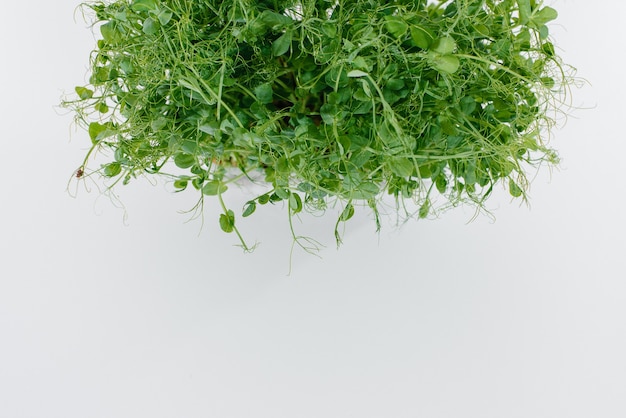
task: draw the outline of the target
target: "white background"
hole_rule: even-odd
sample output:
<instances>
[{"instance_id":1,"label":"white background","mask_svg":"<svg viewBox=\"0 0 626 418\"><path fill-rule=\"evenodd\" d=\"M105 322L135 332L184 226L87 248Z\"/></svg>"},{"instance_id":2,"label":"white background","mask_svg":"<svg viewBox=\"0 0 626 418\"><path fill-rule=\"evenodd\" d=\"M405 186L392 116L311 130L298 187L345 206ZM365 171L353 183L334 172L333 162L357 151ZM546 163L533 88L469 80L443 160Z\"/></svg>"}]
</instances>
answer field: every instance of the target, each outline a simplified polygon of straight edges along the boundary
<instances>
[{"instance_id":1,"label":"white background","mask_svg":"<svg viewBox=\"0 0 626 418\"><path fill-rule=\"evenodd\" d=\"M479 417L483 418L626 417L626 301L624 188L625 123L624 50L624 1L553 1L561 16L551 29L562 56L592 83L574 92L573 105L581 107L551 139L564 161L558 171L542 171L533 184L530 209L511 202L503 190L490 203L497 221L484 217L468 224L473 212L461 208L431 221L409 222L397 231L387 221L379 237L365 211L347 226L344 246L337 252L332 242L332 218L299 226L301 233L314 235L328 245L320 259L295 251L292 274L287 277L290 243L284 209L264 207L243 225L247 238L262 242L255 254L243 255L232 236L221 233L214 219L218 209L207 207L205 227L178 212L193 206L194 194L168 194L162 186L139 182L118 190L125 212L95 190L70 197L65 186L81 161L89 141L85 133L71 128L72 117L55 108L61 96L85 81L87 57L95 42L80 17L74 20L75 0L3 3L0 30L0 139L0 179L0 417L5 418L197 418Z\"/></svg>"}]
</instances>

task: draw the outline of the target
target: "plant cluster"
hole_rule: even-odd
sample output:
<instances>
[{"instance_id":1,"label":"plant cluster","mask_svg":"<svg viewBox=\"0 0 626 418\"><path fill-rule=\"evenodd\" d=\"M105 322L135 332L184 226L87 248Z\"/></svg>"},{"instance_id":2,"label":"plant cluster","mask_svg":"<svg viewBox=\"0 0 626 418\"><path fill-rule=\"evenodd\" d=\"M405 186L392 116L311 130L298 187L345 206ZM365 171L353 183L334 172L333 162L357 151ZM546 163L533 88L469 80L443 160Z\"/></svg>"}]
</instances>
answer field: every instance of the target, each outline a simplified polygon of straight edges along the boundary
<instances>
[{"instance_id":1,"label":"plant cluster","mask_svg":"<svg viewBox=\"0 0 626 418\"><path fill-rule=\"evenodd\" d=\"M416 203L416 217L427 217L443 197L449 206L467 201L481 207L496 185L503 182L512 196L524 198L528 184L526 171L543 163L555 164L558 156L542 140L569 79L549 37L547 25L558 13L538 0L458 0L434 2L423 0L376 1L372 0L119 0L86 4L101 34L91 58L89 84L75 88L77 96L65 101L88 131L92 144L80 168L80 178L97 174L124 184L141 175L159 175L170 179L177 190L196 189L201 197L214 196L223 210L219 222L224 232L235 232L248 249L237 228L237 216L249 217L259 205L284 201L290 217L304 210L322 211L332 202L341 204L337 225L350 219L356 207L370 207L378 224L380 198L385 194L394 195L400 209L408 199ZM267 191L250 200L236 215L223 198L229 186L245 177L268 185ZM88 166L95 151L108 151L109 162L95 168Z\"/></svg>"}]
</instances>

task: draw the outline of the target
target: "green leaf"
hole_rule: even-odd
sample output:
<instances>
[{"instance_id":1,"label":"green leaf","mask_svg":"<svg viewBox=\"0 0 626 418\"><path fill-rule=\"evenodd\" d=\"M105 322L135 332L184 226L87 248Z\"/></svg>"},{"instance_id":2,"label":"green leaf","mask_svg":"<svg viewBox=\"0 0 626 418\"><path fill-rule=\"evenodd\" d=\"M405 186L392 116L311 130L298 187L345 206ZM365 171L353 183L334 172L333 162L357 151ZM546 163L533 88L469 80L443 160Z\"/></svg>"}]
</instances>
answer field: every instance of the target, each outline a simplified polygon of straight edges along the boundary
<instances>
[{"instance_id":1,"label":"green leaf","mask_svg":"<svg viewBox=\"0 0 626 418\"><path fill-rule=\"evenodd\" d=\"M111 43L115 42L120 38L120 34L116 27L116 23L114 21L110 21L100 26L100 31L103 37L104 41Z\"/></svg>"},{"instance_id":2,"label":"green leaf","mask_svg":"<svg viewBox=\"0 0 626 418\"><path fill-rule=\"evenodd\" d=\"M533 15L531 19L531 23L536 27L540 27L553 20L557 19L559 13L554 9L548 6L546 6Z\"/></svg>"},{"instance_id":3,"label":"green leaf","mask_svg":"<svg viewBox=\"0 0 626 418\"><path fill-rule=\"evenodd\" d=\"M114 14L115 19L116 19L122 22L128 22L128 10L127 12L126 8L122 8L122 9Z\"/></svg>"},{"instance_id":4,"label":"green leaf","mask_svg":"<svg viewBox=\"0 0 626 418\"><path fill-rule=\"evenodd\" d=\"M467 115L471 115L475 110L477 106L477 104L474 98L470 96L464 96L460 101L460 109L463 114Z\"/></svg>"},{"instance_id":5,"label":"green leaf","mask_svg":"<svg viewBox=\"0 0 626 418\"><path fill-rule=\"evenodd\" d=\"M325 124L330 125L334 124L335 120L335 116L339 111L338 107L336 105L327 103L327 104L322 105L320 108L320 115Z\"/></svg>"},{"instance_id":6,"label":"green leaf","mask_svg":"<svg viewBox=\"0 0 626 418\"><path fill-rule=\"evenodd\" d=\"M293 19L285 15L268 10L265 10L259 17L259 21L263 23L267 27L273 30L278 30L283 29L288 26L293 24Z\"/></svg>"},{"instance_id":7,"label":"green leaf","mask_svg":"<svg viewBox=\"0 0 626 418\"><path fill-rule=\"evenodd\" d=\"M266 193L260 196L259 196L257 200L258 200L259 204L263 205L267 204L270 200L270 195Z\"/></svg>"},{"instance_id":8,"label":"green leaf","mask_svg":"<svg viewBox=\"0 0 626 418\"><path fill-rule=\"evenodd\" d=\"M419 26L412 26L411 29L411 39L413 43L417 46L422 49L427 49L431 46L434 41L434 35L428 30Z\"/></svg>"},{"instance_id":9,"label":"green leaf","mask_svg":"<svg viewBox=\"0 0 626 418\"><path fill-rule=\"evenodd\" d=\"M101 124L97 122L91 122L89 125L88 131L90 138L94 144L106 137L114 134L113 127L111 123Z\"/></svg>"},{"instance_id":10,"label":"green leaf","mask_svg":"<svg viewBox=\"0 0 626 418\"><path fill-rule=\"evenodd\" d=\"M554 57L555 55L555 50L554 45L550 42L545 42L542 46L542 51L549 57Z\"/></svg>"},{"instance_id":11,"label":"green leaf","mask_svg":"<svg viewBox=\"0 0 626 418\"><path fill-rule=\"evenodd\" d=\"M358 69L365 70L369 70L372 68L371 67L365 59L364 57L358 56L351 63L353 67Z\"/></svg>"},{"instance_id":12,"label":"green leaf","mask_svg":"<svg viewBox=\"0 0 626 418\"><path fill-rule=\"evenodd\" d=\"M228 119L223 119L221 123L220 124L220 131L229 135L233 134L233 132L235 128L232 122Z\"/></svg>"},{"instance_id":13,"label":"green leaf","mask_svg":"<svg viewBox=\"0 0 626 418\"><path fill-rule=\"evenodd\" d=\"M460 65L458 58L450 55L445 55L441 56L434 56L432 59L432 64L434 68L441 72L451 74L455 73L458 69Z\"/></svg>"},{"instance_id":14,"label":"green leaf","mask_svg":"<svg viewBox=\"0 0 626 418\"><path fill-rule=\"evenodd\" d=\"M326 74L325 79L326 84L334 89L336 86L341 87L347 86L350 81L345 70L341 67L334 67Z\"/></svg>"},{"instance_id":15,"label":"green leaf","mask_svg":"<svg viewBox=\"0 0 626 418\"><path fill-rule=\"evenodd\" d=\"M525 25L529 22L531 13L531 1L529 0L517 0L518 7L519 13L519 22L521 25Z\"/></svg>"},{"instance_id":16,"label":"green leaf","mask_svg":"<svg viewBox=\"0 0 626 418\"><path fill-rule=\"evenodd\" d=\"M197 158L193 155L182 153L180 153L175 155L174 160L175 165L180 168L188 168L192 166L197 163Z\"/></svg>"},{"instance_id":17,"label":"green leaf","mask_svg":"<svg viewBox=\"0 0 626 418\"><path fill-rule=\"evenodd\" d=\"M79 86L76 86L75 89L76 93L79 95L80 99L85 100L92 98L94 93L93 90L91 90L87 88Z\"/></svg>"},{"instance_id":18,"label":"green leaf","mask_svg":"<svg viewBox=\"0 0 626 418\"><path fill-rule=\"evenodd\" d=\"M488 27L486 25L479 23L472 26L476 30L476 32L482 36L488 36L490 35L490 31Z\"/></svg>"},{"instance_id":19,"label":"green leaf","mask_svg":"<svg viewBox=\"0 0 626 418\"><path fill-rule=\"evenodd\" d=\"M101 113L107 113L109 110L109 106L104 102L100 102L95 105L95 109Z\"/></svg>"},{"instance_id":20,"label":"green leaf","mask_svg":"<svg viewBox=\"0 0 626 418\"><path fill-rule=\"evenodd\" d=\"M186 179L179 179L175 181L174 182L174 188L179 189L179 191L185 190L188 185L188 180Z\"/></svg>"},{"instance_id":21,"label":"green leaf","mask_svg":"<svg viewBox=\"0 0 626 418\"><path fill-rule=\"evenodd\" d=\"M93 84L101 84L105 83L111 79L110 74L111 74L109 66L100 66L98 67L94 67L92 76L89 81Z\"/></svg>"},{"instance_id":22,"label":"green leaf","mask_svg":"<svg viewBox=\"0 0 626 418\"><path fill-rule=\"evenodd\" d=\"M276 201L286 200L289 199L290 195L290 191L287 189L281 187L277 188L276 187L274 194L270 197Z\"/></svg>"},{"instance_id":23,"label":"green leaf","mask_svg":"<svg viewBox=\"0 0 626 418\"><path fill-rule=\"evenodd\" d=\"M531 38L530 31L526 28L522 29L520 32L516 37L515 40L515 45L524 50L529 49L531 45Z\"/></svg>"},{"instance_id":24,"label":"green leaf","mask_svg":"<svg viewBox=\"0 0 626 418\"><path fill-rule=\"evenodd\" d=\"M509 190L510 194L514 197L518 197L522 196L523 192L523 191L518 184L511 179L510 178L509 185Z\"/></svg>"},{"instance_id":25,"label":"green leaf","mask_svg":"<svg viewBox=\"0 0 626 418\"><path fill-rule=\"evenodd\" d=\"M511 55L511 51L513 47L512 43L507 39L499 39L491 45L492 52L498 56L499 58L503 59Z\"/></svg>"},{"instance_id":26,"label":"green leaf","mask_svg":"<svg viewBox=\"0 0 626 418\"><path fill-rule=\"evenodd\" d=\"M167 25L173 17L173 13L171 11L167 10L162 10L158 15L158 19L160 24L163 26Z\"/></svg>"},{"instance_id":27,"label":"green leaf","mask_svg":"<svg viewBox=\"0 0 626 418\"><path fill-rule=\"evenodd\" d=\"M369 199L373 198L380 192L380 188L376 184L372 182L364 182L359 184L355 193L351 196L356 199Z\"/></svg>"},{"instance_id":28,"label":"green leaf","mask_svg":"<svg viewBox=\"0 0 626 418\"><path fill-rule=\"evenodd\" d=\"M439 122L442 132L448 135L457 135L458 133L457 127L455 126L454 122L446 118L440 117Z\"/></svg>"},{"instance_id":29,"label":"green leaf","mask_svg":"<svg viewBox=\"0 0 626 418\"><path fill-rule=\"evenodd\" d=\"M157 0L134 0L131 5L131 9L136 12L145 12L149 11L156 10L158 9L157 2Z\"/></svg>"},{"instance_id":30,"label":"green leaf","mask_svg":"<svg viewBox=\"0 0 626 418\"><path fill-rule=\"evenodd\" d=\"M148 35L152 35L156 34L159 30L159 23L151 17L149 17L144 21L143 26L143 32Z\"/></svg>"},{"instance_id":31,"label":"green leaf","mask_svg":"<svg viewBox=\"0 0 626 418\"><path fill-rule=\"evenodd\" d=\"M419 176L423 178L428 178L432 176L432 171L433 167L431 163L424 163L419 165Z\"/></svg>"},{"instance_id":32,"label":"green leaf","mask_svg":"<svg viewBox=\"0 0 626 418\"><path fill-rule=\"evenodd\" d=\"M402 145L397 136L389 127L386 123L382 123L377 126L377 130L376 132L378 136L386 146L392 149Z\"/></svg>"},{"instance_id":33,"label":"green leaf","mask_svg":"<svg viewBox=\"0 0 626 418\"><path fill-rule=\"evenodd\" d=\"M335 38L337 33L337 25L331 22L324 22L321 27L323 33L329 38Z\"/></svg>"},{"instance_id":34,"label":"green leaf","mask_svg":"<svg viewBox=\"0 0 626 418\"><path fill-rule=\"evenodd\" d=\"M191 167L190 172L195 175L201 177L203 180L204 182L204 176L206 175L206 171L201 167L198 165L196 164Z\"/></svg>"},{"instance_id":35,"label":"green leaf","mask_svg":"<svg viewBox=\"0 0 626 418\"><path fill-rule=\"evenodd\" d=\"M122 71L126 74L130 74L134 72L134 67L132 61L127 57L123 58L119 61L119 66Z\"/></svg>"},{"instance_id":36,"label":"green leaf","mask_svg":"<svg viewBox=\"0 0 626 418\"><path fill-rule=\"evenodd\" d=\"M192 183L193 187L197 190L201 190L204 182L204 178L202 177L195 177L197 178L193 178Z\"/></svg>"},{"instance_id":37,"label":"green leaf","mask_svg":"<svg viewBox=\"0 0 626 418\"><path fill-rule=\"evenodd\" d=\"M550 89L554 87L555 85L555 80L551 77L542 77L541 80L542 84L547 88Z\"/></svg>"},{"instance_id":38,"label":"green leaf","mask_svg":"<svg viewBox=\"0 0 626 418\"><path fill-rule=\"evenodd\" d=\"M391 79L389 80L388 80L385 86L385 87L395 91L400 90L404 87L405 87L405 83L404 80L400 79Z\"/></svg>"},{"instance_id":39,"label":"green leaf","mask_svg":"<svg viewBox=\"0 0 626 418\"><path fill-rule=\"evenodd\" d=\"M289 174L291 171L291 167L289 163L289 161L287 157L284 156L277 159L275 164L275 168L277 173L285 174Z\"/></svg>"},{"instance_id":40,"label":"green leaf","mask_svg":"<svg viewBox=\"0 0 626 418\"><path fill-rule=\"evenodd\" d=\"M448 183L446 178L445 175L439 175L436 180L436 187L439 192L439 193L443 194L446 192L447 186Z\"/></svg>"},{"instance_id":41,"label":"green leaf","mask_svg":"<svg viewBox=\"0 0 626 418\"><path fill-rule=\"evenodd\" d=\"M270 84L264 84L257 86L254 90L255 94L260 103L267 104L272 103L273 99L273 92L272 88Z\"/></svg>"},{"instance_id":42,"label":"green leaf","mask_svg":"<svg viewBox=\"0 0 626 418\"><path fill-rule=\"evenodd\" d=\"M121 169L121 164L117 162L112 162L114 163L110 163L103 166L103 172L104 176L108 177L112 177L116 176L121 173L122 167Z\"/></svg>"},{"instance_id":43,"label":"green leaf","mask_svg":"<svg viewBox=\"0 0 626 418\"><path fill-rule=\"evenodd\" d=\"M155 132L157 132L167 125L168 121L168 119L164 117L159 117L156 119L152 120L151 125L150 123L151 129Z\"/></svg>"},{"instance_id":44,"label":"green leaf","mask_svg":"<svg viewBox=\"0 0 626 418\"><path fill-rule=\"evenodd\" d=\"M235 216L233 211L232 210L228 210L226 214L221 214L219 219L219 223L222 230L227 233L230 233L234 231L235 220Z\"/></svg>"},{"instance_id":45,"label":"green leaf","mask_svg":"<svg viewBox=\"0 0 626 418\"><path fill-rule=\"evenodd\" d=\"M463 140L463 136L448 136L446 140L446 144L448 148L455 148L460 145Z\"/></svg>"},{"instance_id":46,"label":"green leaf","mask_svg":"<svg viewBox=\"0 0 626 418\"><path fill-rule=\"evenodd\" d=\"M178 144L183 153L188 154L195 155L198 148L198 144L197 141L192 140L188 139L183 139L185 140L178 140ZM195 163L195 156L194 158L194 165ZM186 167L182 167L180 168L184 168ZM195 173L193 174L197 174L199 173Z\"/></svg>"},{"instance_id":47,"label":"green leaf","mask_svg":"<svg viewBox=\"0 0 626 418\"><path fill-rule=\"evenodd\" d=\"M444 55L453 53L456 48L456 42L452 37L448 36L446 37L440 38L435 41L432 47L432 50L440 54Z\"/></svg>"},{"instance_id":48,"label":"green leaf","mask_svg":"<svg viewBox=\"0 0 626 418\"><path fill-rule=\"evenodd\" d=\"M413 174L414 166L413 162L410 159L402 157L394 157L391 161L390 167L392 172L396 175L403 178L411 176Z\"/></svg>"},{"instance_id":49,"label":"green leaf","mask_svg":"<svg viewBox=\"0 0 626 418\"><path fill-rule=\"evenodd\" d=\"M242 217L247 217L251 215L255 212L256 208L256 204L254 201L250 201L245 204L243 214L242 212Z\"/></svg>"},{"instance_id":50,"label":"green leaf","mask_svg":"<svg viewBox=\"0 0 626 418\"><path fill-rule=\"evenodd\" d=\"M367 80L361 80L360 79L363 92L367 98L371 98L372 96L371 90Z\"/></svg>"},{"instance_id":51,"label":"green leaf","mask_svg":"<svg viewBox=\"0 0 626 418\"><path fill-rule=\"evenodd\" d=\"M342 212L339 218L340 221L345 222L352 218L355 212L354 205L353 207L352 203L348 203Z\"/></svg>"},{"instance_id":52,"label":"green leaf","mask_svg":"<svg viewBox=\"0 0 626 418\"><path fill-rule=\"evenodd\" d=\"M213 180L208 182L203 186L202 191L203 194L212 196L224 193L227 189L227 186L221 182L217 180Z\"/></svg>"},{"instance_id":53,"label":"green leaf","mask_svg":"<svg viewBox=\"0 0 626 418\"><path fill-rule=\"evenodd\" d=\"M389 16L385 16L385 27L394 37L399 38L403 36L407 33L408 29L408 24L398 16L391 16L387 15Z\"/></svg>"},{"instance_id":54,"label":"green leaf","mask_svg":"<svg viewBox=\"0 0 626 418\"><path fill-rule=\"evenodd\" d=\"M290 209L294 214L297 213L301 212L303 208L301 197L296 193L291 192L289 196L289 205Z\"/></svg>"},{"instance_id":55,"label":"green leaf","mask_svg":"<svg viewBox=\"0 0 626 418\"><path fill-rule=\"evenodd\" d=\"M272 43L272 52L275 57L281 56L286 53L289 49L291 45L292 39L292 35L290 31L287 31Z\"/></svg>"},{"instance_id":56,"label":"green leaf","mask_svg":"<svg viewBox=\"0 0 626 418\"><path fill-rule=\"evenodd\" d=\"M477 181L476 165L475 161L468 161L465 168L464 172L462 174L466 185L472 185L476 183Z\"/></svg>"},{"instance_id":57,"label":"green leaf","mask_svg":"<svg viewBox=\"0 0 626 418\"><path fill-rule=\"evenodd\" d=\"M198 128L199 131L206 133L212 136L215 136L216 134L220 129L220 127L218 121L214 120L207 123L200 125Z\"/></svg>"}]
</instances>

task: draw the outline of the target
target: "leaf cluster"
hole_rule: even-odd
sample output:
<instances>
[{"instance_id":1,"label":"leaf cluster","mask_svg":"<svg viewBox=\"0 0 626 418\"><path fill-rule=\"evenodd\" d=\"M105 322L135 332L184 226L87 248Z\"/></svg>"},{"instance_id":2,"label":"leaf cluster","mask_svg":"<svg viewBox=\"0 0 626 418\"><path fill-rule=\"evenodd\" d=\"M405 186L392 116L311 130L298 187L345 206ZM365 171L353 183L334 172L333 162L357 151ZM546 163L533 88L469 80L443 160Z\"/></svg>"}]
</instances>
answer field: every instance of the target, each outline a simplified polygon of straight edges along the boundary
<instances>
[{"instance_id":1,"label":"leaf cluster","mask_svg":"<svg viewBox=\"0 0 626 418\"><path fill-rule=\"evenodd\" d=\"M567 85L568 77L551 41L547 24L558 16L556 11L537 0L457 0L434 3L423 0L366 1L344 0L117 0L87 4L100 35L91 59L89 84L76 87L76 97L66 102L86 128L93 144L81 167L87 167L93 152L109 150L110 162L92 171L125 184L141 174L170 177L176 190L197 189L201 198L215 195L223 210L218 223L225 232L238 232L235 212L227 207L222 199L230 184L244 177L260 177L269 190L248 202L241 211L243 218L252 215L259 204L286 202L290 217L300 212L324 210L330 202L340 202L343 208L336 225L349 220L358 206L370 207L377 219L382 194L394 195L399 204L410 199L418 205L417 217L425 218L436 209L435 198L443 198L449 206L468 201L481 208L496 184L504 182L513 197L525 198L528 168L557 161L556 153L545 144L543 135Z\"/></svg>"}]
</instances>

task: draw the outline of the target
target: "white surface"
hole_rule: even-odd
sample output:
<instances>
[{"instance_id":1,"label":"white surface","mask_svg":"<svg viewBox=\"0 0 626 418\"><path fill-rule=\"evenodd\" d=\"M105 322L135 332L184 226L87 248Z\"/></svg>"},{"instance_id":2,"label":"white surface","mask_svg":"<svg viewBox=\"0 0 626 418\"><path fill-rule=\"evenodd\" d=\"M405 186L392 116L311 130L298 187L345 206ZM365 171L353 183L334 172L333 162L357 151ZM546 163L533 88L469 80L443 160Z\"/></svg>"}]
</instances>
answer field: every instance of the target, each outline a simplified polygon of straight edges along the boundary
<instances>
[{"instance_id":1,"label":"white surface","mask_svg":"<svg viewBox=\"0 0 626 418\"><path fill-rule=\"evenodd\" d=\"M74 0L5 3L0 31L2 98L0 102L0 171L4 187L0 209L0 417L7 418L325 417L606 418L626 417L626 293L623 164L626 142L620 127L624 120L623 50L626 3L606 0L594 6L578 1L553 1L561 16L553 32L563 56L594 84L575 92L574 105L594 108L579 112L552 138L563 159L562 170L541 174L532 186L532 209L510 204L503 192L494 204L497 222L483 218L466 225L471 213L456 210L436 221L412 222L396 232L387 226L378 240L366 215L349 224L343 248L324 249L321 260L296 251L292 276L286 276L290 242L283 211L266 209L249 219L247 236L263 242L255 253L245 256L209 217L199 237L199 224L176 212L190 208L194 197L168 196L160 186L133 185L119 191L129 217L124 226L122 212L95 191L70 198L64 189L88 142L83 132L70 132L71 115L59 116L54 108L63 92L84 81L87 55L94 43L82 20L73 21ZM313 227L329 227L330 220Z\"/></svg>"}]
</instances>

